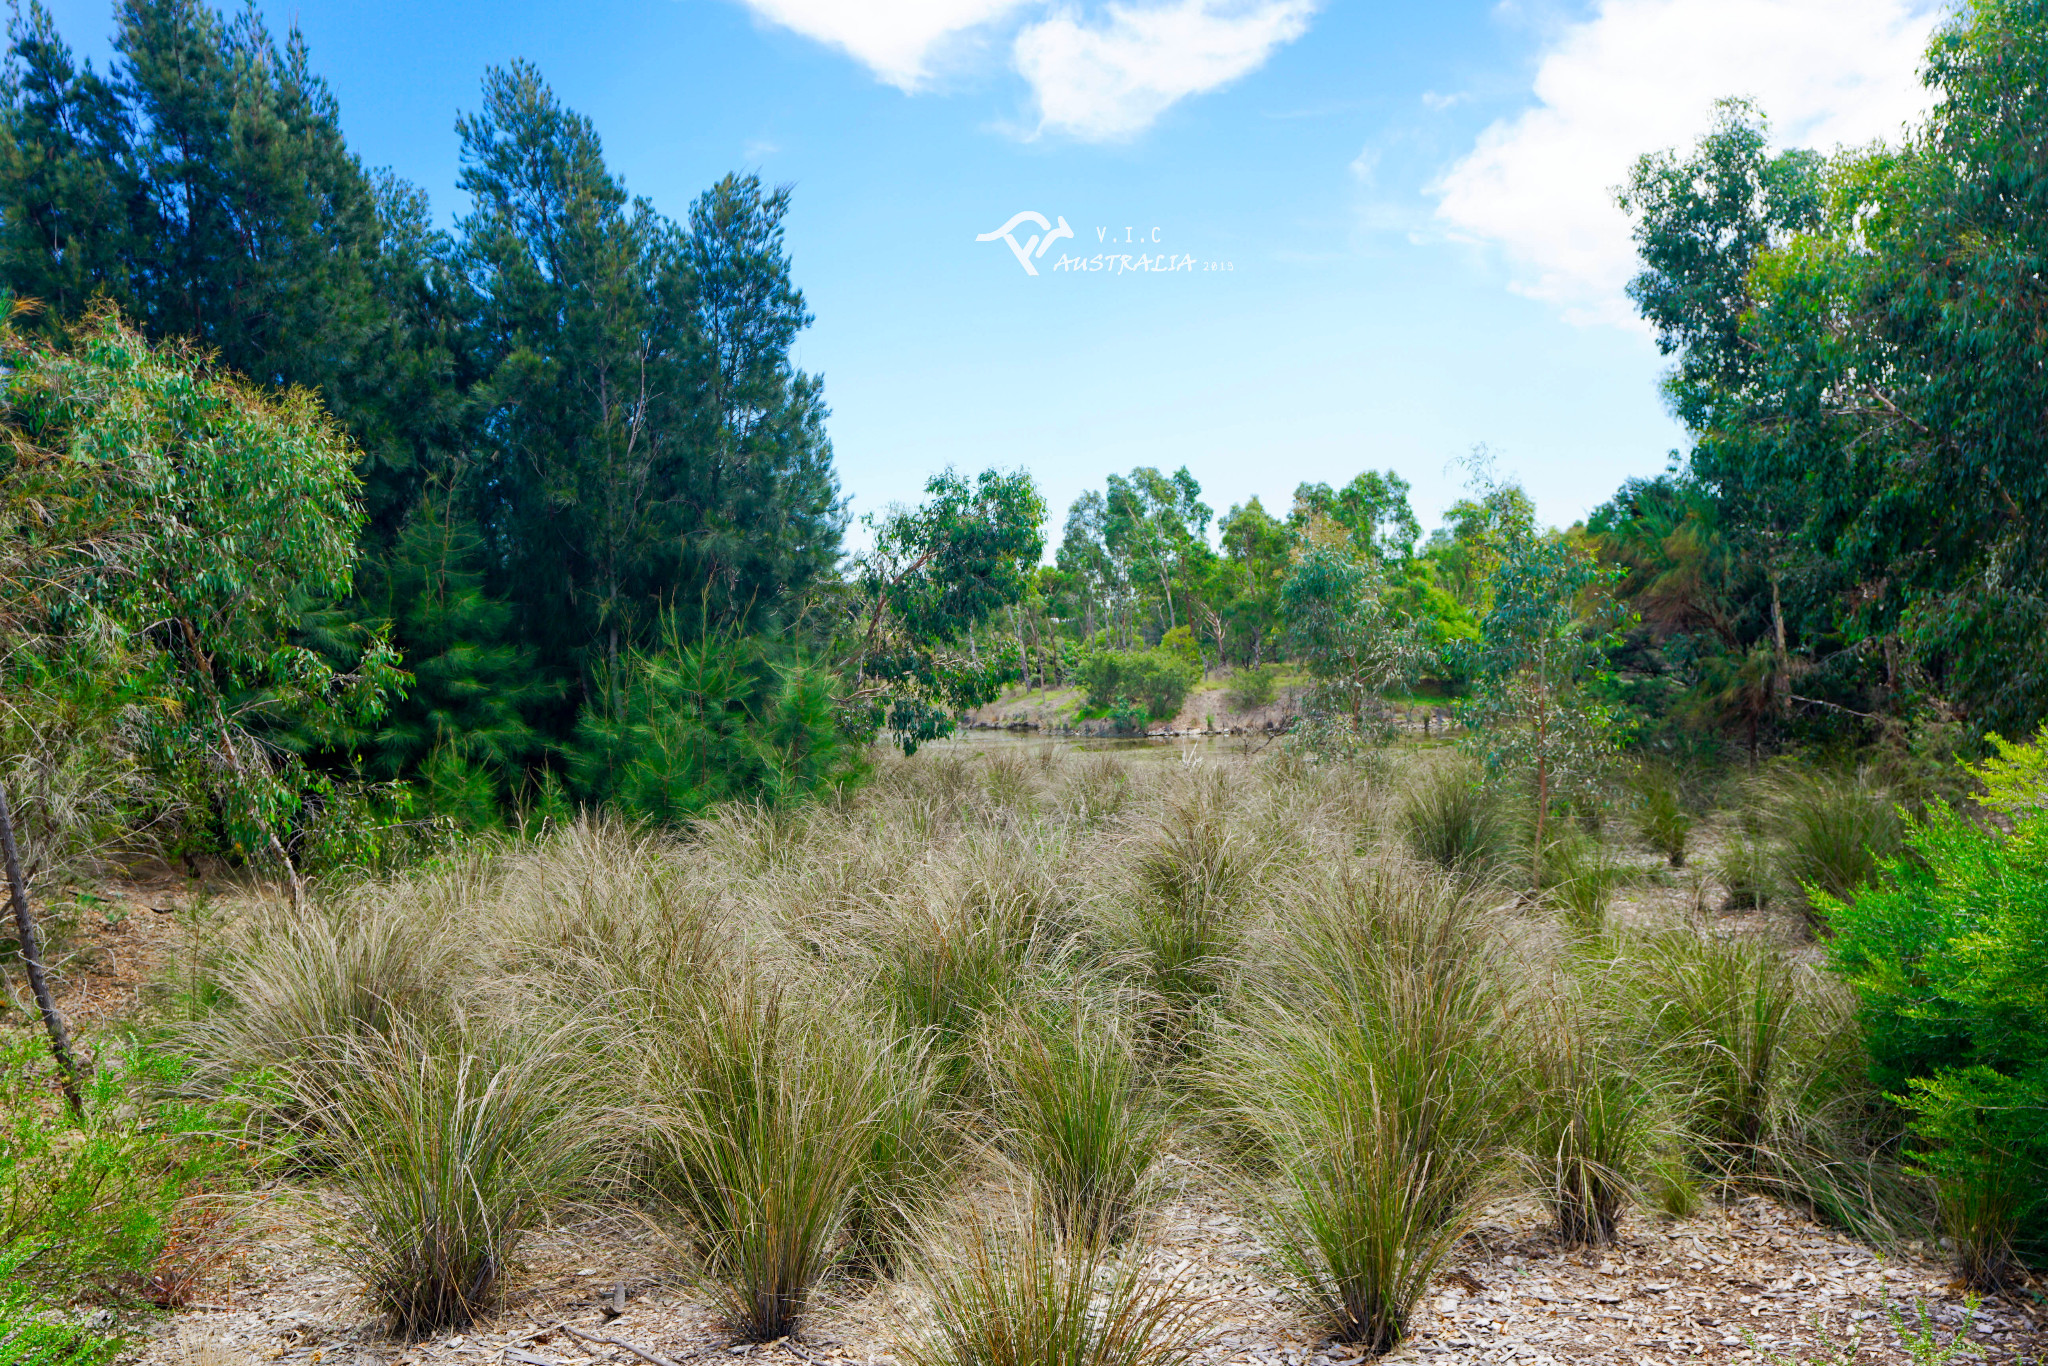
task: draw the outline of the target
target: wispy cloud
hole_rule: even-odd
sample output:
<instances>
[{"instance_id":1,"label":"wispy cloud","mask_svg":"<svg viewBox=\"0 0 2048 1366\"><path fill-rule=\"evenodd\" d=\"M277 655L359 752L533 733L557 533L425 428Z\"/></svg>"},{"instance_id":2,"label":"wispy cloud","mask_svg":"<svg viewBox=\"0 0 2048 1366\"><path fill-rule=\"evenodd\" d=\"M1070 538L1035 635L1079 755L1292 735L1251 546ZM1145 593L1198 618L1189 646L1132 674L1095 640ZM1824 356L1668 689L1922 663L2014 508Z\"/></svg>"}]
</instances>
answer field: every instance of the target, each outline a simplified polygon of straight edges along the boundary
<instances>
[{"instance_id":1,"label":"wispy cloud","mask_svg":"<svg viewBox=\"0 0 2048 1366\"><path fill-rule=\"evenodd\" d=\"M935 57L948 40L1014 12L1034 0L744 0L749 7L763 17L813 39L838 47L870 68L878 79L909 92L920 89L928 82Z\"/></svg>"},{"instance_id":2,"label":"wispy cloud","mask_svg":"<svg viewBox=\"0 0 2048 1366\"><path fill-rule=\"evenodd\" d=\"M1159 5L1110 5L1105 15L1092 21L1068 10L1024 28L1014 46L1017 67L1033 88L1043 129L1095 141L1123 139L1143 130L1178 100L1224 86L1262 65L1276 48L1302 35L1315 8L1315 0L1173 0Z\"/></svg>"},{"instance_id":3,"label":"wispy cloud","mask_svg":"<svg viewBox=\"0 0 2048 1366\"><path fill-rule=\"evenodd\" d=\"M1116 141L1139 134L1176 102L1229 84L1263 64L1276 48L1301 36L1320 0L1147 0L1086 6L1042 0L743 0L768 21L841 49L867 66L878 79L911 93L927 88L949 49L974 38L1009 37L1013 66L1030 87L1037 131L1093 141Z\"/></svg>"},{"instance_id":4,"label":"wispy cloud","mask_svg":"<svg viewBox=\"0 0 2048 1366\"><path fill-rule=\"evenodd\" d=\"M1497 246L1510 265L1517 291L1557 304L1573 322L1633 323L1622 289L1635 267L1629 225L1613 196L1637 155L1689 141L1706 129L1715 99L1736 94L1755 98L1769 115L1779 144L1829 148L1892 137L1927 104L1916 67L1939 10L1917 0L1603 0L1594 16L1564 28L1540 61L1533 85L1534 107L1491 124L1436 184L1438 220L1455 235Z\"/></svg>"}]
</instances>

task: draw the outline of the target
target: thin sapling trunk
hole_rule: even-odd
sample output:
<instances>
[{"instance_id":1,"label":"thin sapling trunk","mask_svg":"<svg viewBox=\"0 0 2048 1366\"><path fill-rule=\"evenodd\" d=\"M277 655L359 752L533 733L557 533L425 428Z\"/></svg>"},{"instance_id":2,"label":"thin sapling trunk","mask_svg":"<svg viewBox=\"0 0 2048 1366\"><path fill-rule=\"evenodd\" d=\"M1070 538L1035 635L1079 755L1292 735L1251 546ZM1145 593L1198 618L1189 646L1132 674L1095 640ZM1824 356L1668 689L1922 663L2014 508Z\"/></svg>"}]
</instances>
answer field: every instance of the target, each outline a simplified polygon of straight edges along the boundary
<instances>
[{"instance_id":1,"label":"thin sapling trunk","mask_svg":"<svg viewBox=\"0 0 2048 1366\"><path fill-rule=\"evenodd\" d=\"M0 788L0 853L4 858L22 959L60 1071L61 1085L74 1116L83 1116L82 1084L88 1073L74 1051L68 1030L51 994L41 956L35 920L31 912L4 788Z\"/></svg>"}]
</instances>

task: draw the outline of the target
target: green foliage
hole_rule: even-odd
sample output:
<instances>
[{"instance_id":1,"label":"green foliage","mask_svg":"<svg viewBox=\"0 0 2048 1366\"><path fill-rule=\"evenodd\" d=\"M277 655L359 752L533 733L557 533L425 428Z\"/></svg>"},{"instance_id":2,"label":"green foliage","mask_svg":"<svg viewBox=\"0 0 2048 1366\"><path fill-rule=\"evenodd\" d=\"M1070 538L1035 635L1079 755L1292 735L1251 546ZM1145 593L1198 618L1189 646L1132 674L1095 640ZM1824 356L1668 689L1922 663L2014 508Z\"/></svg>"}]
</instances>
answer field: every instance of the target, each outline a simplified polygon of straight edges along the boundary
<instances>
[{"instance_id":1,"label":"green foliage","mask_svg":"<svg viewBox=\"0 0 2048 1366\"><path fill-rule=\"evenodd\" d=\"M1409 622L1390 603L1377 562L1319 545L1302 556L1280 590L1289 640L1316 683L1305 704L1308 719L1334 724L1345 737L1358 741L1384 736L1389 726L1384 693L1414 671L1418 648ZM1304 736L1322 734L1313 728Z\"/></svg>"},{"instance_id":2,"label":"green foliage","mask_svg":"<svg viewBox=\"0 0 2048 1366\"><path fill-rule=\"evenodd\" d=\"M62 1102L43 1047L26 1034L6 1042L0 1067L0 1257L11 1264L5 1285L72 1288L83 1283L179 1308L194 1279L230 1250L217 1241L227 1229L203 1229L214 1241L181 1237L184 1213L194 1201L233 1194L248 1181L250 1157L235 1141L245 1103L233 1093L216 1105L200 1106L165 1098L183 1079L184 1070L174 1058L138 1047L121 1051L109 1043L84 1089L84 1115L74 1120Z\"/></svg>"},{"instance_id":3,"label":"green foliage","mask_svg":"<svg viewBox=\"0 0 2048 1366\"><path fill-rule=\"evenodd\" d=\"M82 1327L65 1323L43 1308L22 1268L32 1254L29 1250L0 1249L0 1366L109 1366L124 1344L121 1337L99 1334Z\"/></svg>"},{"instance_id":4,"label":"green foliage","mask_svg":"<svg viewBox=\"0 0 2048 1366\"><path fill-rule=\"evenodd\" d=\"M1922 1146L1919 1164L1936 1185L1946 1226L1971 1283L1988 1290L2012 1282L2019 1258L2037 1258L2048 1245L2048 1066L2048 955L2048 760L2048 733L2025 745L1997 744L1997 757L1973 770L1986 785L1984 821L1939 804L1907 827L1905 853L1884 861L1882 876L1846 901L1822 894L1816 901L1834 931L1830 960L1857 990L1874 1079L1908 1108Z\"/></svg>"},{"instance_id":5,"label":"green foliage","mask_svg":"<svg viewBox=\"0 0 2048 1366\"><path fill-rule=\"evenodd\" d=\"M600 672L600 692L610 703L587 708L579 722L569 770L578 790L591 802L670 824L692 819L716 803L739 800L779 804L818 795L857 776L863 757L842 731L831 678L804 663L772 664L761 639L718 630L685 644L672 622L662 648L630 651L616 669Z\"/></svg>"},{"instance_id":6,"label":"green foliage","mask_svg":"<svg viewBox=\"0 0 2048 1366\"><path fill-rule=\"evenodd\" d=\"M1525 785L1535 798L1534 848L1540 858L1553 796L1562 793L1582 802L1592 800L1602 785L1619 730L1618 717L1590 690L1598 670L1597 630L1581 609L1581 598L1607 577L1584 549L1563 535L1513 535L1499 547L1499 564L1489 580L1492 599L1481 624L1481 641L1467 649L1474 681L1474 693L1458 710L1491 779Z\"/></svg>"},{"instance_id":7,"label":"green foliage","mask_svg":"<svg viewBox=\"0 0 2048 1366\"><path fill-rule=\"evenodd\" d=\"M1168 722L1178 715L1188 693L1200 679L1200 666L1162 648L1143 652L1092 651L1082 660L1078 674L1090 708L1108 708L1124 698L1142 707L1149 721Z\"/></svg>"},{"instance_id":8,"label":"green foliage","mask_svg":"<svg viewBox=\"0 0 2048 1366\"><path fill-rule=\"evenodd\" d=\"M1022 599L1042 548L1043 501L1028 474L986 470L972 482L950 469L927 480L928 501L916 509L894 508L881 518L869 517L875 547L852 567L855 592L846 626L848 656L841 669L853 677L855 696L868 701L906 755L952 731L952 712L991 701L1000 690L1002 670L975 658L971 632L991 614Z\"/></svg>"},{"instance_id":9,"label":"green foliage","mask_svg":"<svg viewBox=\"0 0 2048 1366\"><path fill-rule=\"evenodd\" d=\"M2042 637L2048 486L2031 353L2048 242L2041 128L2048 98L2030 76L2048 51L2048 9L2037 0L1997 0L1960 9L1932 38L1924 68L1934 107L1898 147L1767 157L1768 135L1757 112L1736 104L1690 158L1646 158L1629 190L1646 268L1634 292L1679 363L1670 392L1695 439L1688 470L1719 502L1744 551L1768 565L1773 596L1780 582L1808 596L1805 639L1790 644L1852 691L1854 711L1809 715L1808 724L1899 726L1935 693L1983 730L2028 731L2043 714L2040 656L2011 644ZM1792 705L1787 650L1777 649L1780 705Z\"/></svg>"},{"instance_id":10,"label":"green foliage","mask_svg":"<svg viewBox=\"0 0 2048 1366\"><path fill-rule=\"evenodd\" d=\"M117 699L152 700L129 711L142 761L209 812L230 851L248 857L278 856L309 795L328 786L295 756L264 741L282 725L328 735L375 718L401 680L387 642L372 636L343 670L288 637L304 608L349 592L360 516L346 441L309 395L295 391L272 398L212 368L185 345L151 345L105 310L81 325L64 345L16 340L9 343L11 420L18 444L0 474L9 483L11 528L37 559L40 582L26 609L32 626L60 639L98 636L120 643L98 657L115 671L101 683Z\"/></svg>"},{"instance_id":11,"label":"green foliage","mask_svg":"<svg viewBox=\"0 0 2048 1366\"><path fill-rule=\"evenodd\" d=\"M1241 667L1233 671L1225 694L1228 705L1236 712L1247 712L1269 705L1274 701L1277 690L1277 671L1271 665Z\"/></svg>"}]
</instances>

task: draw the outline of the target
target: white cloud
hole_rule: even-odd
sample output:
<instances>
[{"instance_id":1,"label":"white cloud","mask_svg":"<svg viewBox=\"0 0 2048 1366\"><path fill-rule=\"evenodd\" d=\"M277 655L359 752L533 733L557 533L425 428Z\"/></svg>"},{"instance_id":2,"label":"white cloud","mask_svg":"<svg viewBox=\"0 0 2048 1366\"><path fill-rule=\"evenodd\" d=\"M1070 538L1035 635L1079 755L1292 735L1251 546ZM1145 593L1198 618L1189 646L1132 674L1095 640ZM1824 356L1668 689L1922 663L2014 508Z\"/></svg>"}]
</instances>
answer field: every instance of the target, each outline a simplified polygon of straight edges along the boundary
<instances>
[{"instance_id":1,"label":"white cloud","mask_svg":"<svg viewBox=\"0 0 2048 1366\"><path fill-rule=\"evenodd\" d=\"M1116 140L1140 132L1176 101L1226 84L1262 65L1274 48L1301 35L1320 0L1146 0L1093 7L1085 14L1073 0L743 0L755 13L772 22L847 52L885 82L910 93L925 87L948 49L976 40L1025 9L1036 15L1014 29L1013 62L1032 89L1040 131L1057 131L1087 140Z\"/></svg>"},{"instance_id":2,"label":"white cloud","mask_svg":"<svg viewBox=\"0 0 2048 1366\"><path fill-rule=\"evenodd\" d=\"M767 19L816 40L842 49L869 67L880 80L909 92L926 82L935 53L948 39L994 20L1018 8L1028 0L745 0L749 7Z\"/></svg>"},{"instance_id":3,"label":"white cloud","mask_svg":"<svg viewBox=\"0 0 2048 1366\"><path fill-rule=\"evenodd\" d=\"M1456 235L1497 245L1513 267L1517 291L1560 305L1572 321L1631 323L1633 314L1621 290L1635 268L1629 225L1612 194L1642 152L1688 143L1707 128L1715 99L1738 94L1758 100L1780 145L1821 148L1897 139L1901 126L1927 106L1916 68L1939 12L1921 0L1603 0L1593 17L1567 27L1542 58L1534 81L1535 108L1492 124L1436 185L1438 219Z\"/></svg>"},{"instance_id":4,"label":"white cloud","mask_svg":"<svg viewBox=\"0 0 2048 1366\"><path fill-rule=\"evenodd\" d=\"M1303 34L1317 0L1170 0L1152 5L1111 4L1103 18L1092 22L1067 9L1026 27L1017 37L1014 51L1018 69L1032 86L1040 114L1040 128L1094 141L1115 140L1140 132L1178 100L1223 86L1260 66L1275 48Z\"/></svg>"}]
</instances>

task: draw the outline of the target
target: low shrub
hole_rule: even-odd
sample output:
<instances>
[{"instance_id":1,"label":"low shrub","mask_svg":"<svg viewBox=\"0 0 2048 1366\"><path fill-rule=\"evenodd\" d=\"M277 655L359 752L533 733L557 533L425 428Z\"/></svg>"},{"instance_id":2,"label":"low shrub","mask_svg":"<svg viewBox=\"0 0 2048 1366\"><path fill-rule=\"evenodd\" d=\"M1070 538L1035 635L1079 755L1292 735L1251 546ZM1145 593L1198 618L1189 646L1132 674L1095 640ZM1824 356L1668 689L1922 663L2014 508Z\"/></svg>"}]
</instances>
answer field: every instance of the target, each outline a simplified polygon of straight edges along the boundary
<instances>
[{"instance_id":1,"label":"low shrub","mask_svg":"<svg viewBox=\"0 0 2048 1366\"><path fill-rule=\"evenodd\" d=\"M922 1318L907 1325L902 1351L911 1366L1183 1366L1192 1359L1206 1319L1172 1280L1161 1283L1147 1279L1137 1256L1113 1257L1099 1240L1062 1241L1053 1235L1043 1218L1010 1210L972 1215L957 1226L935 1232L915 1274L928 1306Z\"/></svg>"},{"instance_id":2,"label":"low shrub","mask_svg":"<svg viewBox=\"0 0 2048 1366\"><path fill-rule=\"evenodd\" d=\"M1163 649L1138 652L1094 651L1082 663L1080 677L1090 708L1105 709L1126 698L1142 707L1153 721L1169 721L1177 716L1188 694L1202 676L1200 666Z\"/></svg>"},{"instance_id":3,"label":"low shrub","mask_svg":"<svg viewBox=\"0 0 2048 1366\"><path fill-rule=\"evenodd\" d=\"M142 1047L101 1046L99 1065L83 1089L83 1114L74 1118L65 1106L46 1052L34 1036L22 1035L0 1044L0 1210L0 1253L14 1258L9 1278L35 1285L73 1287L84 1284L176 1309L233 1248L233 1214L198 1226L190 1216L195 1201L225 1200L248 1186L261 1152L240 1142L246 1105L238 1094L204 1107L169 1098L184 1079L180 1061Z\"/></svg>"},{"instance_id":4,"label":"low shrub","mask_svg":"<svg viewBox=\"0 0 2048 1366\"><path fill-rule=\"evenodd\" d=\"M1997 757L1970 770L1984 785L1982 820L1938 802L1905 832L1906 852L1884 863L1881 876L1851 898L1817 897L1817 909L1835 929L1829 958L1856 992L1874 1082L1903 1101L1919 1146L1916 1166L1936 1186L1940 1215L1966 1281L1987 1293L2015 1283L2022 1263L2048 1255L2048 1064L2048 1013L2041 984L2048 979L2048 728L2029 745L1996 743Z\"/></svg>"},{"instance_id":5,"label":"low shrub","mask_svg":"<svg viewBox=\"0 0 2048 1366\"><path fill-rule=\"evenodd\" d=\"M1226 689L1226 701L1234 712L1247 712L1270 705L1276 699L1278 670L1272 665L1243 666L1233 671Z\"/></svg>"},{"instance_id":6,"label":"low shrub","mask_svg":"<svg viewBox=\"0 0 2048 1366\"><path fill-rule=\"evenodd\" d=\"M124 1345L121 1337L100 1334L80 1325L68 1323L40 1302L24 1266L34 1254L30 1249L8 1249L0 1245L0 1364L7 1366L109 1366Z\"/></svg>"}]
</instances>

